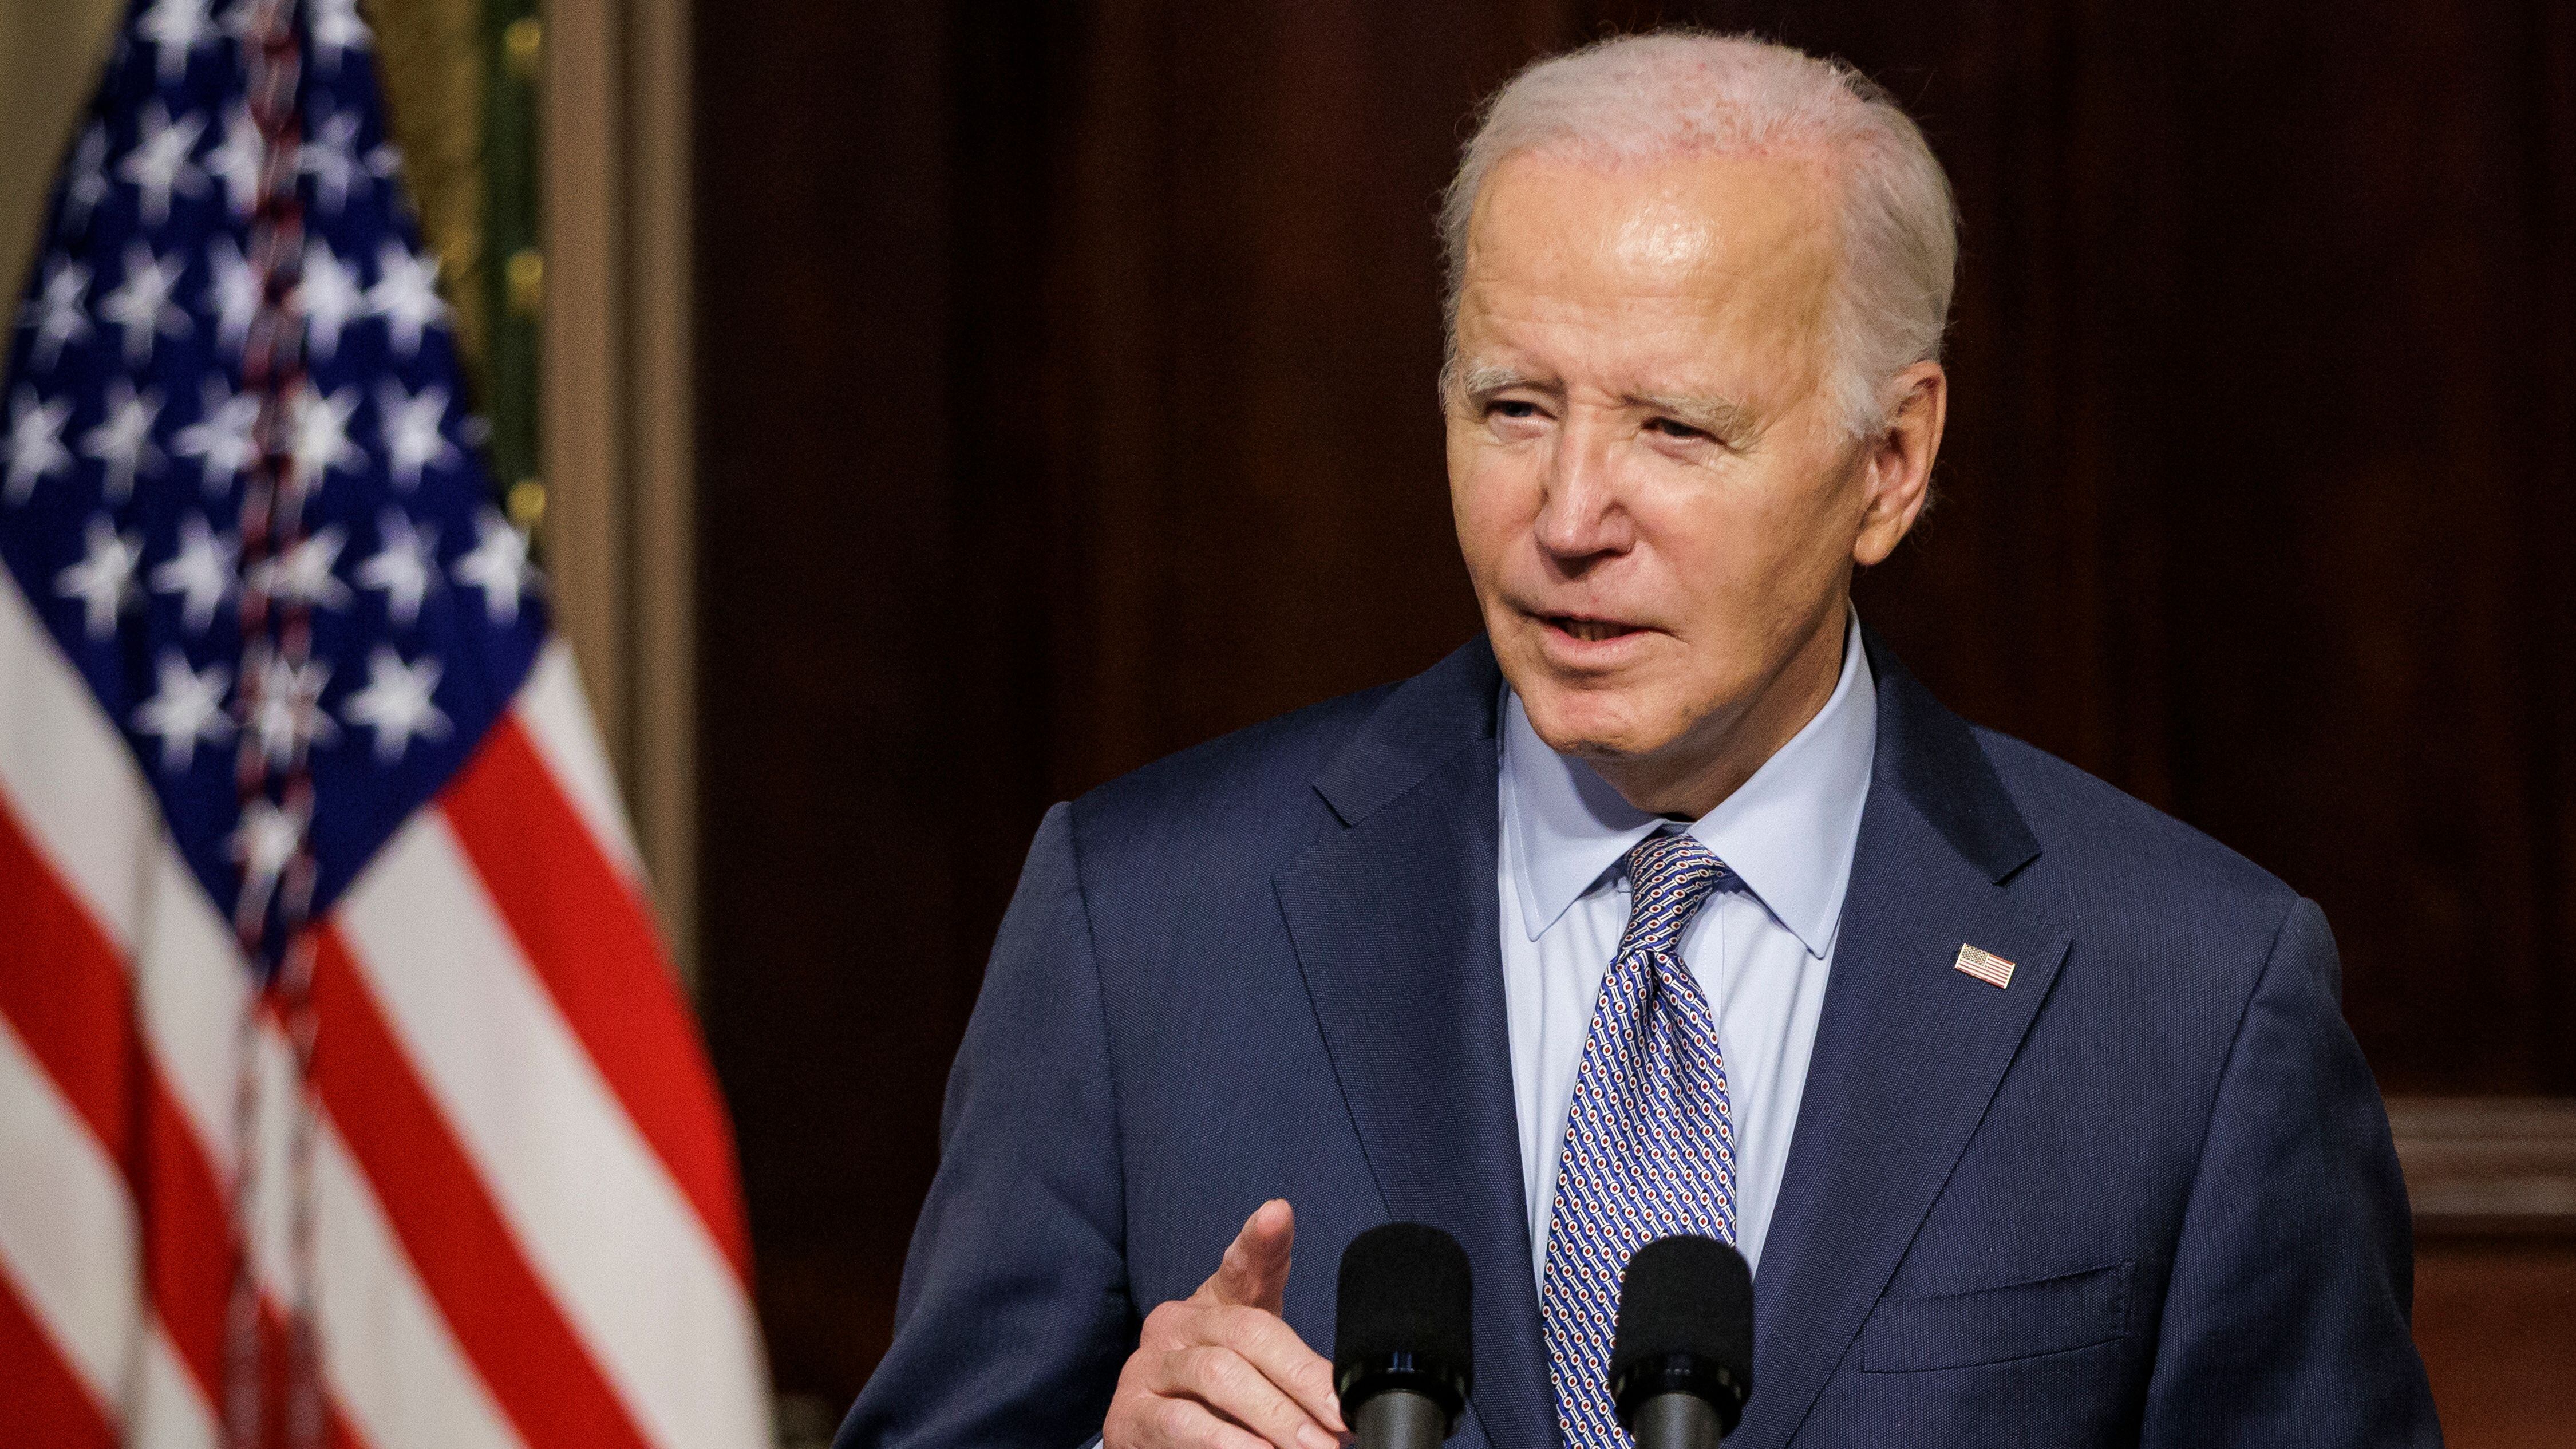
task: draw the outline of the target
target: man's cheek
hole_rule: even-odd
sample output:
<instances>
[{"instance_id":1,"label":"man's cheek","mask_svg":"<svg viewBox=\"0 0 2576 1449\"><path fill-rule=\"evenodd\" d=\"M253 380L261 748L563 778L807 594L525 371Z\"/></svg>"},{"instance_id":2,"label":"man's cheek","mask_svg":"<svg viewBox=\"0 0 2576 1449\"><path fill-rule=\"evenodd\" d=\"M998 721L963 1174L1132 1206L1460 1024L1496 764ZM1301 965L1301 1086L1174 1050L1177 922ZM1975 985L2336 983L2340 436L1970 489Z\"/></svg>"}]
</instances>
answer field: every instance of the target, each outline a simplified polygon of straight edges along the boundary
<instances>
[{"instance_id":1,"label":"man's cheek","mask_svg":"<svg viewBox=\"0 0 2576 1449\"><path fill-rule=\"evenodd\" d=\"M1528 510L1517 505L1509 481L1486 471L1468 479L1457 491L1457 523L1462 551L1481 590L1500 586L1506 562L1511 556L1515 545L1529 533Z\"/></svg>"}]
</instances>

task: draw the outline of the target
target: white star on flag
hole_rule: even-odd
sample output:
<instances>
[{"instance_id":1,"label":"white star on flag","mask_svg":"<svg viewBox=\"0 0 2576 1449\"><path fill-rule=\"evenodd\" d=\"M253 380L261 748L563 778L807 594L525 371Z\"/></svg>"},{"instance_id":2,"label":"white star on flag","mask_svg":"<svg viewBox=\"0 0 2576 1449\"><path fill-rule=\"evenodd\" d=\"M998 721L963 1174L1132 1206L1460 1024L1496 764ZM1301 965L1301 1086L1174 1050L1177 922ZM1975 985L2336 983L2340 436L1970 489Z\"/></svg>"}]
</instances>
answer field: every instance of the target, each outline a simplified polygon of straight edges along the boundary
<instances>
[{"instance_id":1,"label":"white star on flag","mask_svg":"<svg viewBox=\"0 0 2576 1449\"><path fill-rule=\"evenodd\" d=\"M189 159L205 127L205 118L191 114L175 123L164 106L156 100L146 110L136 148L119 164L119 176L137 187L141 213L147 224L157 227L166 223L173 194L202 195L206 183L204 173Z\"/></svg>"},{"instance_id":2,"label":"white star on flag","mask_svg":"<svg viewBox=\"0 0 2576 1449\"><path fill-rule=\"evenodd\" d=\"M184 77L192 50L217 38L208 14L208 0L159 0L137 21L137 33L156 44L159 76L166 82Z\"/></svg>"},{"instance_id":3,"label":"white star on flag","mask_svg":"<svg viewBox=\"0 0 2576 1449\"><path fill-rule=\"evenodd\" d=\"M124 329L124 356L128 364L139 367L149 360L158 336L183 337L190 329L189 315L171 299L185 268L185 255L175 252L167 258L158 257L148 243L137 241L129 246L125 261L125 275L120 287L101 302L100 315Z\"/></svg>"},{"instance_id":4,"label":"white star on flag","mask_svg":"<svg viewBox=\"0 0 2576 1449\"><path fill-rule=\"evenodd\" d=\"M346 541L345 531L336 524L322 528L299 542L282 557L261 562L252 572L251 585L281 602L335 610L345 607L351 599L350 591L332 572Z\"/></svg>"},{"instance_id":5,"label":"white star on flag","mask_svg":"<svg viewBox=\"0 0 2576 1449\"><path fill-rule=\"evenodd\" d=\"M60 226L65 232L76 231L86 223L100 201L105 200L110 184L104 169L110 142L103 123L94 121L83 133L71 162Z\"/></svg>"},{"instance_id":6,"label":"white star on flag","mask_svg":"<svg viewBox=\"0 0 2576 1449\"><path fill-rule=\"evenodd\" d=\"M84 607L86 633L95 641L113 637L118 617L135 595L133 576L142 556L138 535L119 533L104 514L91 518L85 530L87 553L82 561L59 572L55 588L60 596L79 599Z\"/></svg>"},{"instance_id":7,"label":"white star on flag","mask_svg":"<svg viewBox=\"0 0 2576 1449\"><path fill-rule=\"evenodd\" d=\"M227 535L216 535L204 517L192 514L181 520L179 550L150 574L150 585L154 591L181 594L183 625L192 634L202 632L210 625L217 609L233 588L238 543Z\"/></svg>"},{"instance_id":8,"label":"white star on flag","mask_svg":"<svg viewBox=\"0 0 2576 1449\"><path fill-rule=\"evenodd\" d=\"M262 797L246 805L230 842L231 857L244 870L242 908L252 916L264 915L279 878L298 853L303 838L303 822L292 813Z\"/></svg>"},{"instance_id":9,"label":"white star on flag","mask_svg":"<svg viewBox=\"0 0 2576 1449\"><path fill-rule=\"evenodd\" d=\"M311 0L309 7L311 42L320 55L324 69L336 69L344 51L367 51L373 35L358 13L357 0Z\"/></svg>"},{"instance_id":10,"label":"white star on flag","mask_svg":"<svg viewBox=\"0 0 2576 1449\"><path fill-rule=\"evenodd\" d=\"M174 649L164 651L157 662L158 692L135 710L135 729L161 738L162 770L175 772L190 769L198 741L219 741L232 735L234 726L222 704L231 676L222 665L210 665L202 675L193 670L183 654Z\"/></svg>"},{"instance_id":11,"label":"white star on flag","mask_svg":"<svg viewBox=\"0 0 2576 1449\"><path fill-rule=\"evenodd\" d=\"M435 564L436 526L416 526L398 509L386 509L379 518L380 550L360 565L355 577L362 588L383 590L387 614L398 627L409 628L415 623L422 603L437 576Z\"/></svg>"},{"instance_id":12,"label":"white star on flag","mask_svg":"<svg viewBox=\"0 0 2576 1449\"><path fill-rule=\"evenodd\" d=\"M32 326L37 334L31 360L36 371L48 371L55 365L63 345L87 335L92 329L84 306L91 275L87 267L58 256L49 261L39 297L22 306L22 325Z\"/></svg>"},{"instance_id":13,"label":"white star on flag","mask_svg":"<svg viewBox=\"0 0 2576 1449\"><path fill-rule=\"evenodd\" d=\"M261 403L255 394L235 393L220 376L209 377L201 387L201 412L199 420L177 430L173 446L181 456L199 460L203 490L208 497L221 496L256 457L255 431Z\"/></svg>"},{"instance_id":14,"label":"white star on flag","mask_svg":"<svg viewBox=\"0 0 2576 1449\"><path fill-rule=\"evenodd\" d=\"M379 646L370 653L368 683L344 702L344 717L352 727L370 727L376 730L375 754L383 762L399 761L413 736L435 741L446 736L450 723L432 701L443 668L435 655L425 656L415 665L405 665L395 650Z\"/></svg>"},{"instance_id":15,"label":"white star on flag","mask_svg":"<svg viewBox=\"0 0 2576 1449\"><path fill-rule=\"evenodd\" d=\"M218 340L225 348L238 355L242 352L262 299L260 279L229 236L217 236L210 244L208 252L212 275L211 290L217 314Z\"/></svg>"},{"instance_id":16,"label":"white star on flag","mask_svg":"<svg viewBox=\"0 0 2576 1449\"><path fill-rule=\"evenodd\" d=\"M349 439L348 428L357 408L353 388L342 388L325 398L307 382L297 396L294 409L294 434L291 450L297 474L311 487L320 488L330 468L341 467L363 456L362 450Z\"/></svg>"},{"instance_id":17,"label":"white star on flag","mask_svg":"<svg viewBox=\"0 0 2576 1449\"><path fill-rule=\"evenodd\" d=\"M300 666L272 654L262 674L251 725L271 766L286 769L299 753L313 744L327 744L337 737L337 725L317 707L332 670L327 661L311 660Z\"/></svg>"},{"instance_id":18,"label":"white star on flag","mask_svg":"<svg viewBox=\"0 0 2576 1449\"><path fill-rule=\"evenodd\" d=\"M393 481L406 490L418 487L424 467L451 467L459 464L462 455L441 429L450 405L446 388L432 385L415 394L406 394L398 382L387 382L378 392L380 428L387 449Z\"/></svg>"},{"instance_id":19,"label":"white star on flag","mask_svg":"<svg viewBox=\"0 0 2576 1449\"><path fill-rule=\"evenodd\" d=\"M363 187L371 181L371 175L354 154L359 118L353 113L344 111L335 113L321 124L318 137L301 143L297 155L297 164L302 173L314 179L316 197L324 211L335 214L343 209L353 188Z\"/></svg>"},{"instance_id":20,"label":"white star on flag","mask_svg":"<svg viewBox=\"0 0 2576 1449\"><path fill-rule=\"evenodd\" d=\"M316 237L306 249L297 297L308 323L308 348L315 358L326 361L334 355L341 333L350 321L364 314L365 296L354 275L325 242Z\"/></svg>"},{"instance_id":21,"label":"white star on flag","mask_svg":"<svg viewBox=\"0 0 2576 1449\"><path fill-rule=\"evenodd\" d=\"M388 242L379 252L379 279L368 291L365 298L372 312L386 320L395 349L406 359L416 355L424 330L446 318L448 308L434 286L441 263L433 253L413 253L398 242Z\"/></svg>"},{"instance_id":22,"label":"white star on flag","mask_svg":"<svg viewBox=\"0 0 2576 1449\"><path fill-rule=\"evenodd\" d=\"M38 482L69 467L73 459L61 441L61 434L71 415L71 404L65 400L42 401L31 388L21 386L12 399L13 413L8 448L8 467L5 486L0 488L0 500L11 506L24 505Z\"/></svg>"},{"instance_id":23,"label":"white star on flag","mask_svg":"<svg viewBox=\"0 0 2576 1449\"><path fill-rule=\"evenodd\" d=\"M224 184L232 212L239 218L252 214L259 192L266 143L245 103L236 101L228 113L222 143L205 157L204 168Z\"/></svg>"},{"instance_id":24,"label":"white star on flag","mask_svg":"<svg viewBox=\"0 0 2576 1449\"><path fill-rule=\"evenodd\" d=\"M482 589L489 617L498 623L516 619L522 592L531 584L527 540L496 510L486 506L478 519L479 539L475 548L455 562L452 569L459 582Z\"/></svg>"},{"instance_id":25,"label":"white star on flag","mask_svg":"<svg viewBox=\"0 0 2576 1449\"><path fill-rule=\"evenodd\" d=\"M81 438L81 453L104 463L103 490L109 502L122 503L131 497L137 473L158 473L166 460L152 440L152 428L163 406L156 390L147 388L138 394L128 379L120 376L110 379L106 395L108 415Z\"/></svg>"}]
</instances>

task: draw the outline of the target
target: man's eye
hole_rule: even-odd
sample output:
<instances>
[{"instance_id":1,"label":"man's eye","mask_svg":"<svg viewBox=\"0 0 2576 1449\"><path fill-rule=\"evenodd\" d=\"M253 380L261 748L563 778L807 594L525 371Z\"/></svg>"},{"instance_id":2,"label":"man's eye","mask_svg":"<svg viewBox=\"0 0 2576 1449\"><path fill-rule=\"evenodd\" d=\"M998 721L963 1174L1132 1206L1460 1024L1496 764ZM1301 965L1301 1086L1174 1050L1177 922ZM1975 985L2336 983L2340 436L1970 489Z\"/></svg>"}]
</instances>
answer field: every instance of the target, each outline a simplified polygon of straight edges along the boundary
<instances>
[{"instance_id":1,"label":"man's eye","mask_svg":"<svg viewBox=\"0 0 2576 1449\"><path fill-rule=\"evenodd\" d=\"M1687 440L1710 440L1710 435L1702 430L1669 418L1658 418L1648 424L1650 429L1658 431L1671 438Z\"/></svg>"},{"instance_id":2,"label":"man's eye","mask_svg":"<svg viewBox=\"0 0 2576 1449\"><path fill-rule=\"evenodd\" d=\"M1489 403L1487 409L1489 416L1519 420L1540 417L1537 405L1526 401L1512 400L1496 400Z\"/></svg>"}]
</instances>

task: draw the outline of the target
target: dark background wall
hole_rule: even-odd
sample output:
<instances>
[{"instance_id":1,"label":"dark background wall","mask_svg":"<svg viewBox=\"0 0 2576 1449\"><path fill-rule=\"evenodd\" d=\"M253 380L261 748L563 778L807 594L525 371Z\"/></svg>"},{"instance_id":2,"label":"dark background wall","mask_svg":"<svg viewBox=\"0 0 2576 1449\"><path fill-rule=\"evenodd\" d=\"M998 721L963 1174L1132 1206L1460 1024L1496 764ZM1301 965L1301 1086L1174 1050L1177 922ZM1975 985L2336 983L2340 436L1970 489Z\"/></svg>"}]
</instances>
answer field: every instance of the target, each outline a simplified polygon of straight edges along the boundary
<instances>
[{"instance_id":1,"label":"dark background wall","mask_svg":"<svg viewBox=\"0 0 2576 1449\"><path fill-rule=\"evenodd\" d=\"M1435 402L1437 260L1430 216L1473 102L1534 54L1661 17L1760 30L1848 58L1889 85L1921 119L1955 180L1967 226L1941 505L1895 560L1862 583L1862 612L1955 708L2055 751L2211 832L2324 902L2345 949L2349 1015L2390 1093L2576 1093L2576 267L2576 18L2560 0L1713 4L1639 7L1560 0L735 1L700 8L706 1023L740 1126L766 1324L781 1386L845 1403L885 1344L903 1243L931 1169L940 1086L1030 831L1046 804L1226 728L1427 666L1476 627L1449 531ZM2452 1415L2576 1413L2576 1386L2481 1408L2462 1334L2550 1350L2495 1306L2547 1282L2576 1295L2576 1249L2465 1249L2427 1256L2427 1348Z\"/></svg>"}]
</instances>

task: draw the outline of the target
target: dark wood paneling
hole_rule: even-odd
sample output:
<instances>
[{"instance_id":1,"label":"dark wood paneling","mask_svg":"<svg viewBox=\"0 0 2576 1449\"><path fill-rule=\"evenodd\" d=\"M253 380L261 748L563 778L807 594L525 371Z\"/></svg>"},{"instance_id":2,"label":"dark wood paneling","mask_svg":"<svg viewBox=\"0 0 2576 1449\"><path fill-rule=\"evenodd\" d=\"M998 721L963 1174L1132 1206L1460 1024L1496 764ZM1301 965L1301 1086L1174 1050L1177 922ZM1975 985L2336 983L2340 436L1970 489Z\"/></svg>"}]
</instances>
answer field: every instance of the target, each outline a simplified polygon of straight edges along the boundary
<instances>
[{"instance_id":1,"label":"dark wood paneling","mask_svg":"<svg viewBox=\"0 0 2576 1449\"><path fill-rule=\"evenodd\" d=\"M2576 1237L2576 1099L2477 1097L2473 1098L2398 1098L2390 1104L2390 1116L2419 1239L2468 1235ZM2576 1341L2576 1316L2570 1316L2570 1337Z\"/></svg>"},{"instance_id":2,"label":"dark wood paneling","mask_svg":"<svg viewBox=\"0 0 2576 1449\"><path fill-rule=\"evenodd\" d=\"M2130 5L2103 0L1634 6L1559 0L1248 0L1241 4L739 0L700 8L707 1028L741 1127L765 1318L782 1386L845 1400L883 1347L904 1240L933 1163L939 1088L1027 836L1044 804L1224 729L1423 667L1475 627L1448 526L1432 380L1438 349L1432 207L1472 101L1533 53L1660 17L1757 28L1858 62L1918 112L1956 179L1967 230L1942 502L1917 538L1862 585L1862 608L1946 699L2194 821L2323 901L2345 948L2349 1014L2392 1092L2576 1092L2576 484L2576 22L2556 0Z\"/></svg>"},{"instance_id":3,"label":"dark wood paneling","mask_svg":"<svg viewBox=\"0 0 2576 1449\"><path fill-rule=\"evenodd\" d=\"M2501 1241L2429 1244L2417 1257L2415 1325L2450 1449L2533 1449L2576 1442L2576 1243Z\"/></svg>"},{"instance_id":4,"label":"dark wood paneling","mask_svg":"<svg viewBox=\"0 0 2576 1449\"><path fill-rule=\"evenodd\" d=\"M962 904L952 863L971 822L955 791L966 761L954 747L961 659L950 441L955 93L940 62L950 31L935 7L700 6L699 82L704 821L703 1010L713 1056L735 1114L754 1239L758 1298L778 1383L844 1395L883 1348L908 1225L933 1166L942 1075L973 990L977 931L989 942L989 903ZM1025 841L1020 821L990 821L992 850L1009 854Z\"/></svg>"}]
</instances>

